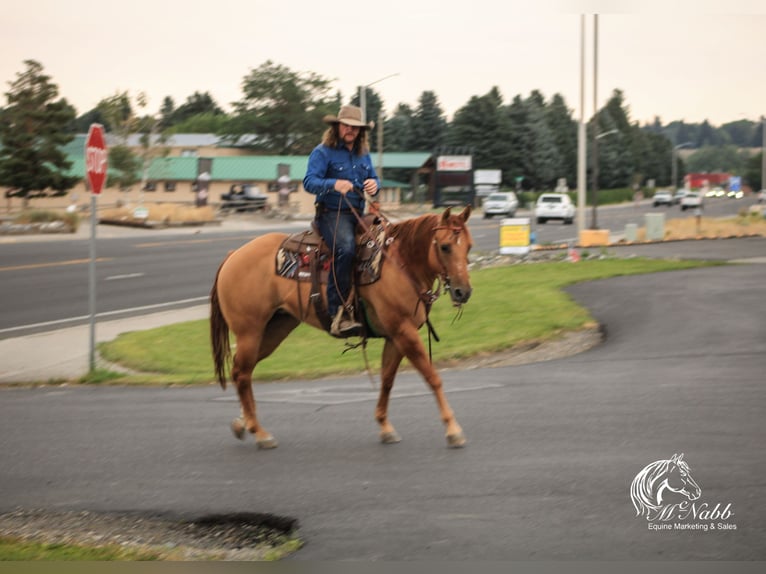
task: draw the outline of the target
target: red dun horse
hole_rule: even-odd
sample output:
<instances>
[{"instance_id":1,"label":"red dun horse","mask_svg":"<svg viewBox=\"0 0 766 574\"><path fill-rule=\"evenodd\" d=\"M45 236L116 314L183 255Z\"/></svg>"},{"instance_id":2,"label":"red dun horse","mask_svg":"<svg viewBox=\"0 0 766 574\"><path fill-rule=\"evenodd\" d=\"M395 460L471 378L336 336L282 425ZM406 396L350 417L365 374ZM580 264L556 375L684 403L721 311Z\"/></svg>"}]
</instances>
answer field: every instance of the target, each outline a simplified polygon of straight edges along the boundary
<instances>
[{"instance_id":1,"label":"red dun horse","mask_svg":"<svg viewBox=\"0 0 766 574\"><path fill-rule=\"evenodd\" d=\"M468 269L468 254L473 241L466 225L471 210L469 205L458 215L453 215L448 208L442 215L428 214L390 225L388 236L394 238L387 247L379 281L356 288L365 308L368 322L373 331L385 339L382 355L381 388L375 412L382 443L398 443L400 439L388 417L388 402L398 368L404 356L418 370L434 393L441 419L446 427L446 437L449 447L461 447L465 442L465 437L445 397L441 378L431 363L418 332L427 320L435 282L449 291L453 305L460 306L468 300L472 291ZM229 332L235 335L236 347L231 368L231 377L236 387L241 407L241 416L232 422L232 431L241 440L246 430L253 434L257 445L262 448L275 448L278 442L258 421L252 386L252 372L259 361L269 356L302 321L322 330L321 324L309 299L310 289L306 284L276 275L274 257L287 235L279 233L271 233L256 238L230 254L219 268L211 293L210 329L216 376L222 388L226 389L226 368L231 356Z\"/></svg>"}]
</instances>

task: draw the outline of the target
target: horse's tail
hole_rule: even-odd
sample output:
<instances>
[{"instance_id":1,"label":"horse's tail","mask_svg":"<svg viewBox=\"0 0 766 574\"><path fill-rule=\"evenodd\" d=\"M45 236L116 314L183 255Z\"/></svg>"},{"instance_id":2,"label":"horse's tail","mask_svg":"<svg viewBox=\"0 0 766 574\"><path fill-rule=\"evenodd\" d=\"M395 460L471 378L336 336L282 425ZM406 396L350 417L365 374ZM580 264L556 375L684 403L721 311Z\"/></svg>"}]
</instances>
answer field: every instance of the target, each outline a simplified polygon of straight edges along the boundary
<instances>
[{"instance_id":1,"label":"horse's tail","mask_svg":"<svg viewBox=\"0 0 766 574\"><path fill-rule=\"evenodd\" d=\"M229 335L229 327L221 311L218 293L218 279L222 265L217 271L214 283L210 295L210 332L213 356L215 367L215 375L217 380L224 390L227 383L226 366L231 356L231 351Z\"/></svg>"}]
</instances>

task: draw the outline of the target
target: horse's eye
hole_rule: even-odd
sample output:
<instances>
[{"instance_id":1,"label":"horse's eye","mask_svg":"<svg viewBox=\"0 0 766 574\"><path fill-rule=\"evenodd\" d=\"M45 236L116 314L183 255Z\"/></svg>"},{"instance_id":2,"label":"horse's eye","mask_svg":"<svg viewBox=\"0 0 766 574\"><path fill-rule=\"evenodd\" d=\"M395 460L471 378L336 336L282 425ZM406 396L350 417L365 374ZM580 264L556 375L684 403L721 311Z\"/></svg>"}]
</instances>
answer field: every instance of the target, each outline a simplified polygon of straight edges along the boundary
<instances>
[{"instance_id":1,"label":"horse's eye","mask_svg":"<svg viewBox=\"0 0 766 574\"><path fill-rule=\"evenodd\" d=\"M446 254L450 254L452 250L450 244L442 244L440 247L441 251Z\"/></svg>"}]
</instances>

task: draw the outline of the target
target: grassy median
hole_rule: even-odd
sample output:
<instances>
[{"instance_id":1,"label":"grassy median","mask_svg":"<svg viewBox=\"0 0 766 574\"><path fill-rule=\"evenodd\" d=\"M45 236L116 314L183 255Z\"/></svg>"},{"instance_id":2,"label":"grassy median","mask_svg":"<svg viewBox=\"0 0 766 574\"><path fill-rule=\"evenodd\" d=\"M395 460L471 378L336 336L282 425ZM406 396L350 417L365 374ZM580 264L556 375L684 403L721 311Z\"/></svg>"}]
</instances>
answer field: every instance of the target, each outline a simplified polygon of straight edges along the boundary
<instances>
[{"instance_id":1,"label":"grassy median","mask_svg":"<svg viewBox=\"0 0 766 574\"><path fill-rule=\"evenodd\" d=\"M441 297L432 308L431 320L442 342L433 343L433 359L435 363L511 349L517 345L548 340L594 324L589 312L574 302L562 289L569 284L624 275L650 273L713 265L713 262L656 260L636 258L590 260L573 263L565 261L504 266L479 269L472 272L473 296L459 318L447 295ZM117 339L99 345L99 353L106 360L131 370L132 374L86 377L83 382L99 382L167 384L202 384L214 382L213 369L207 320L198 320L153 329L122 334ZM364 355L359 349L346 352L344 343L306 325L300 325L273 355L259 364L254 371L254 381L267 381L297 378L317 378L330 375L360 373L366 369ZM371 338L368 343L367 354L373 371L377 372L382 341Z\"/></svg>"}]
</instances>

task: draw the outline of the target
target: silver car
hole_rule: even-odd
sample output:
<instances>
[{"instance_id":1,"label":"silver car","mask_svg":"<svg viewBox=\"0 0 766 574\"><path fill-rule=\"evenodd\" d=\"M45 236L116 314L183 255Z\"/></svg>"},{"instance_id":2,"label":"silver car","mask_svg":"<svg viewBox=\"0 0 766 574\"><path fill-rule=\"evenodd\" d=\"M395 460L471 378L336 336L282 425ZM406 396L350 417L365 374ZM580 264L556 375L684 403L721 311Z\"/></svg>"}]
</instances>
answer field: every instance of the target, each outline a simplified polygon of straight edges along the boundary
<instances>
[{"instance_id":1,"label":"silver car","mask_svg":"<svg viewBox=\"0 0 766 574\"><path fill-rule=\"evenodd\" d=\"M482 205L483 215L484 218L489 218L495 215L499 215L507 217L513 217L518 207L518 199L514 192L495 192L486 197Z\"/></svg>"}]
</instances>

